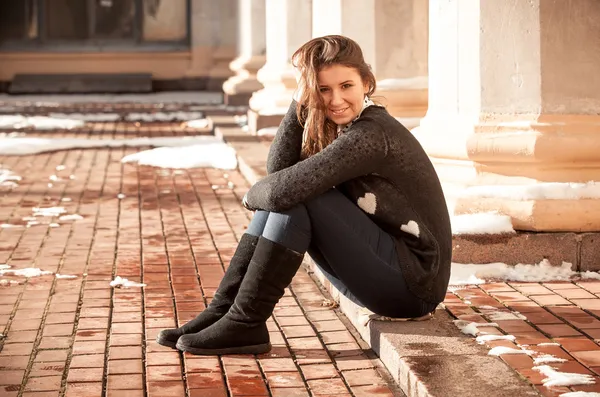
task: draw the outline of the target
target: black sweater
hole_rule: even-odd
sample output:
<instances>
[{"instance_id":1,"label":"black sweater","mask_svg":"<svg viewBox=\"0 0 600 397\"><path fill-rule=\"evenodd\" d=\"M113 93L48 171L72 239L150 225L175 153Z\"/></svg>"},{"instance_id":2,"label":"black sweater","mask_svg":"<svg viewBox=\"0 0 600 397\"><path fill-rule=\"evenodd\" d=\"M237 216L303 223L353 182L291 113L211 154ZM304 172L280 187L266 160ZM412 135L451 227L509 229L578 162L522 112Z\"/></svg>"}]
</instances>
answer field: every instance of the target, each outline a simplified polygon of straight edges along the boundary
<instances>
[{"instance_id":1,"label":"black sweater","mask_svg":"<svg viewBox=\"0 0 600 397\"><path fill-rule=\"evenodd\" d=\"M400 266L410 290L419 297L432 303L438 303L444 300L449 280L452 249L452 238L449 215L440 182L429 158L414 136L382 107L376 106L367 107L349 129L323 150L300 162L300 152L303 130L296 116L296 103L294 100L278 130L269 152L267 167L268 175L251 187L246 197L249 208L280 212L318 196L335 186L352 200L379 226L394 238Z\"/></svg>"}]
</instances>

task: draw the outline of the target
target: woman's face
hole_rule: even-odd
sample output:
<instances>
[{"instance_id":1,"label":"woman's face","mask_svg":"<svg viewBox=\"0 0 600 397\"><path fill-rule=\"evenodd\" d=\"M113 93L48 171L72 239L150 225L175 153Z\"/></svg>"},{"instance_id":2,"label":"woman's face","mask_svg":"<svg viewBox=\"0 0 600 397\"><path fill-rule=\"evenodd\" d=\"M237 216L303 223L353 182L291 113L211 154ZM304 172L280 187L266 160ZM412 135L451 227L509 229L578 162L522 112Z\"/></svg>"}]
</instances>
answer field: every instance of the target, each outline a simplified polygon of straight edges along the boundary
<instances>
[{"instance_id":1,"label":"woman's face","mask_svg":"<svg viewBox=\"0 0 600 397\"><path fill-rule=\"evenodd\" d=\"M326 107L326 114L328 118L338 125L343 125L347 124L356 118L362 109L364 98L369 89L363 82L357 70L354 68L341 65L331 65L322 69L318 74L318 81L320 93Z\"/></svg>"}]
</instances>

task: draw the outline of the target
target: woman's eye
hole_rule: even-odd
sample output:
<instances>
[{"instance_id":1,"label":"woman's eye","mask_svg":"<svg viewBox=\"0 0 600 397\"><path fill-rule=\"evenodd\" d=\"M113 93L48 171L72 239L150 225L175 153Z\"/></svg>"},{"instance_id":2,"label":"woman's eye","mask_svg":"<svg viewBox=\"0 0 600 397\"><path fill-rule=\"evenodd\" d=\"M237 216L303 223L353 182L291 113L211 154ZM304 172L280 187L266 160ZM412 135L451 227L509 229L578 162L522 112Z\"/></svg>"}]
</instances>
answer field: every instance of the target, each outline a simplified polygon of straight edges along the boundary
<instances>
[{"instance_id":1,"label":"woman's eye","mask_svg":"<svg viewBox=\"0 0 600 397\"><path fill-rule=\"evenodd\" d=\"M328 91L328 88L320 88L320 92L322 93Z\"/></svg>"},{"instance_id":2,"label":"woman's eye","mask_svg":"<svg viewBox=\"0 0 600 397\"><path fill-rule=\"evenodd\" d=\"M341 87L345 89L352 87L352 85L347 83L348 84L345 84Z\"/></svg>"}]
</instances>

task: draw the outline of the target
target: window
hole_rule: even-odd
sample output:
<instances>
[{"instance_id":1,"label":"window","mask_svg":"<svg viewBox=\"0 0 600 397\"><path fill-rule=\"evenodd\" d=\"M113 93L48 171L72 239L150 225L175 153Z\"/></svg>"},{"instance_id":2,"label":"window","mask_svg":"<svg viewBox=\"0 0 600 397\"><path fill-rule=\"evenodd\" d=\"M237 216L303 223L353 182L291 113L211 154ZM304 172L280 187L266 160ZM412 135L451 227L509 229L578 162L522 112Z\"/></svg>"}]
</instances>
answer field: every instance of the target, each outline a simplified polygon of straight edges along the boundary
<instances>
[{"instance_id":1,"label":"window","mask_svg":"<svg viewBox=\"0 0 600 397\"><path fill-rule=\"evenodd\" d=\"M137 46L164 44L187 44L189 35L188 17L189 11L189 0L0 0L0 47L11 47L15 49L24 49L35 47L83 46L87 48L95 46L101 48L126 44Z\"/></svg>"}]
</instances>

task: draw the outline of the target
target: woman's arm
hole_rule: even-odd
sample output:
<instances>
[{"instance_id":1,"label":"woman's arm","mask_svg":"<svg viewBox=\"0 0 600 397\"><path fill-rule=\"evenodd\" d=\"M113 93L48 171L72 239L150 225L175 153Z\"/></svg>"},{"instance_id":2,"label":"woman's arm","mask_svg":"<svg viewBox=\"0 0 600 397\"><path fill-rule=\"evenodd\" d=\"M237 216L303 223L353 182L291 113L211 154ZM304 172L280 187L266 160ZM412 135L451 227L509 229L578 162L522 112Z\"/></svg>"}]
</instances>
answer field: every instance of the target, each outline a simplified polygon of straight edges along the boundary
<instances>
[{"instance_id":1,"label":"woman's arm","mask_svg":"<svg viewBox=\"0 0 600 397\"><path fill-rule=\"evenodd\" d=\"M284 118L280 124L270 148L267 160L267 174L271 174L289 167L297 163L300 159L302 141L303 129L297 117L296 110L297 102L293 100Z\"/></svg>"},{"instance_id":2,"label":"woman's arm","mask_svg":"<svg viewBox=\"0 0 600 397\"><path fill-rule=\"evenodd\" d=\"M349 130L320 152L287 168L278 171L267 176L252 186L246 196L247 204L249 208L278 212L286 210L321 194L339 184L359 176L374 172L386 157L388 146L385 136L378 124L370 119L364 119L356 122Z\"/></svg>"}]
</instances>

